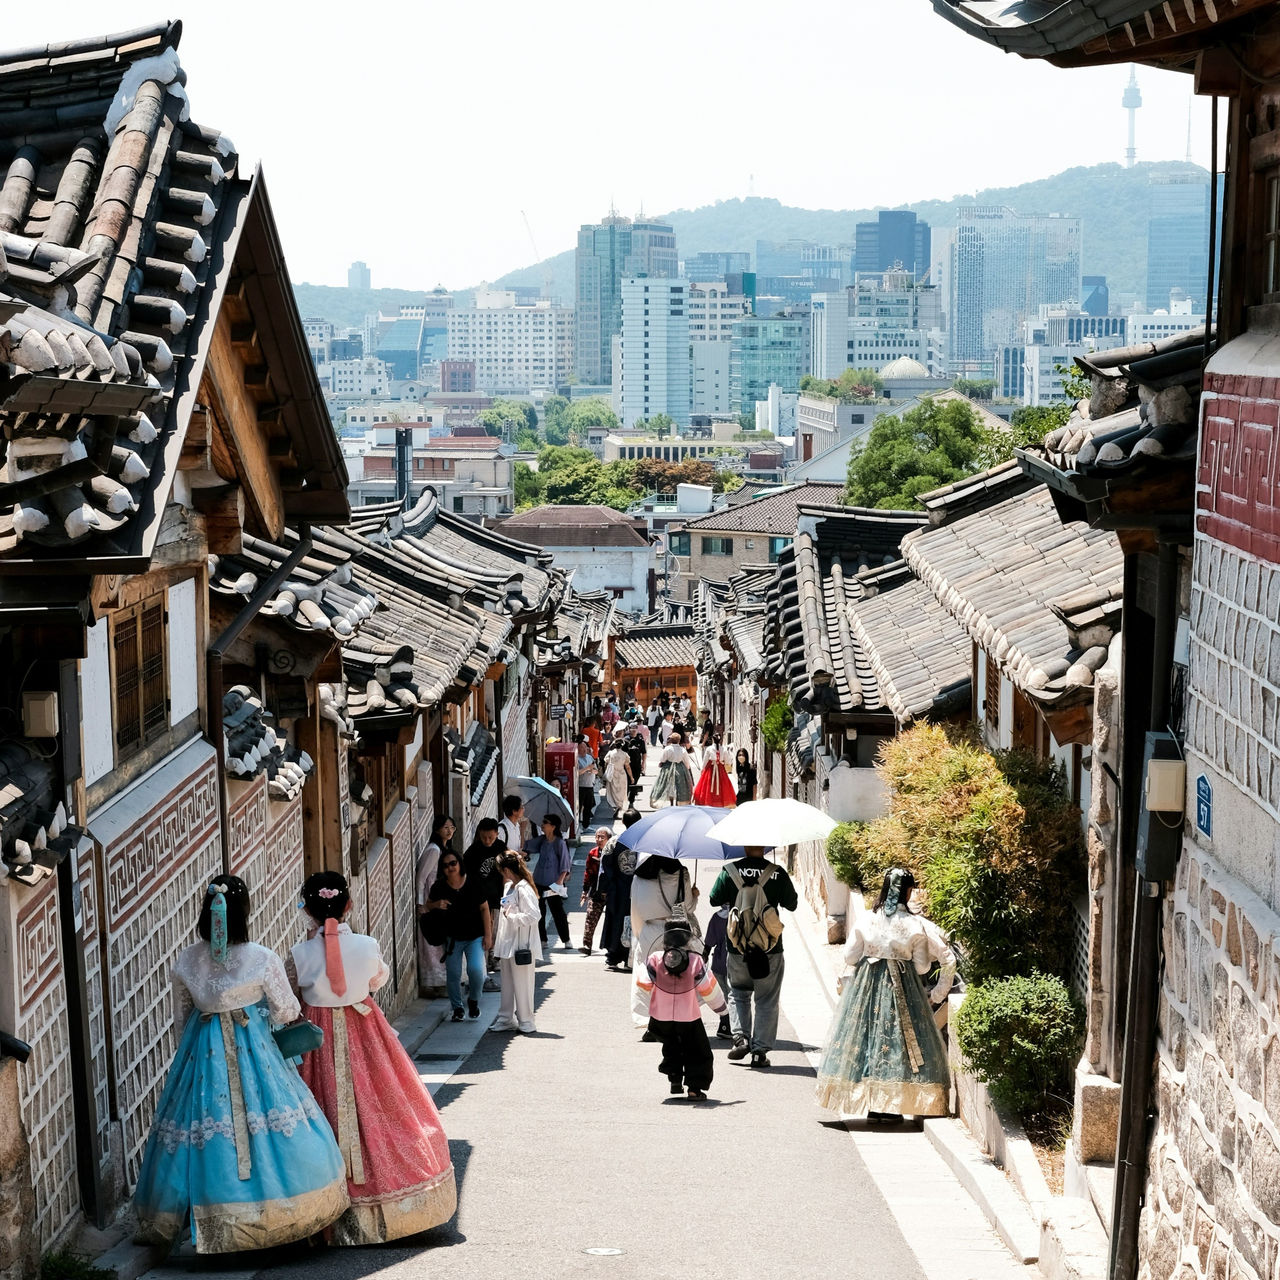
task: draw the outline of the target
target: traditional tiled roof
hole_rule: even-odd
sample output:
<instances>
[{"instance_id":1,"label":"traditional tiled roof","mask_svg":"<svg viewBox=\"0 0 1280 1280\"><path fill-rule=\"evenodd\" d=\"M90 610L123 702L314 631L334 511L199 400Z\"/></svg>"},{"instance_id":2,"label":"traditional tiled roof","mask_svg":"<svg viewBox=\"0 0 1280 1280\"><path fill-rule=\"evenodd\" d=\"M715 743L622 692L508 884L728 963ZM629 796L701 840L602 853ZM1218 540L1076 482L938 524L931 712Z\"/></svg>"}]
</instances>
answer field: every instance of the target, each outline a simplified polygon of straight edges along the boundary
<instances>
[{"instance_id":1,"label":"traditional tiled roof","mask_svg":"<svg viewBox=\"0 0 1280 1280\"><path fill-rule=\"evenodd\" d=\"M254 260L245 303L252 311L268 279L273 297L289 293L263 186L236 176L236 151L224 137L191 121L177 47L182 25L171 23L119 35L0 56L0 143L9 165L0 192L0 415L4 428L4 465L0 477L0 560L33 559L52 570L64 562L76 572L118 572L145 568L172 484L221 300L228 288L235 253ZM333 494L329 517L345 516L345 475L309 361L295 367L264 348L262 355L274 379L298 383L276 388L282 406L275 429L298 465L283 495L323 489ZM287 337L306 353L297 316Z\"/></svg>"},{"instance_id":2,"label":"traditional tiled roof","mask_svg":"<svg viewBox=\"0 0 1280 1280\"><path fill-rule=\"evenodd\" d=\"M223 698L223 731L225 736L227 772L236 778L247 780L265 774L268 779L268 793L273 799L285 801L295 799L300 793L307 777L314 769L314 762L307 752L300 750L277 731L271 714L254 691L244 684L227 690Z\"/></svg>"},{"instance_id":3,"label":"traditional tiled roof","mask_svg":"<svg viewBox=\"0 0 1280 1280\"><path fill-rule=\"evenodd\" d=\"M643 523L609 507L600 505L543 505L515 515L501 522L497 527L509 536L523 538L541 547L579 547L605 546L645 548L649 545Z\"/></svg>"},{"instance_id":4,"label":"traditional tiled roof","mask_svg":"<svg viewBox=\"0 0 1280 1280\"><path fill-rule=\"evenodd\" d=\"M837 505L840 501L845 487L839 483L809 482L772 490L749 501L721 508L710 513L687 520L681 527L699 533L711 531L737 531L779 536L794 535L800 506Z\"/></svg>"},{"instance_id":5,"label":"traditional tiled roof","mask_svg":"<svg viewBox=\"0 0 1280 1280\"><path fill-rule=\"evenodd\" d=\"M748 612L742 612L725 617L722 624L724 634L730 645L741 677L753 679L762 674L766 666L767 660L764 650L764 638L765 618L763 609L755 608Z\"/></svg>"},{"instance_id":6,"label":"traditional tiled roof","mask_svg":"<svg viewBox=\"0 0 1280 1280\"><path fill-rule=\"evenodd\" d=\"M903 541L903 554L916 575L1018 687L1045 705L1090 696L1094 672L1107 659L1105 641L1083 649L1074 643L1053 605L1076 599L1081 592L1099 592L1106 598L1119 589L1123 574L1123 555L1115 535L1077 522L1062 525L1046 488L1038 485L950 523L910 533Z\"/></svg>"},{"instance_id":7,"label":"traditional tiled roof","mask_svg":"<svg viewBox=\"0 0 1280 1280\"><path fill-rule=\"evenodd\" d=\"M617 640L615 648L615 662L617 666L632 669L642 669L694 667L696 659L694 629L690 626L665 626L631 627Z\"/></svg>"},{"instance_id":8,"label":"traditional tiled roof","mask_svg":"<svg viewBox=\"0 0 1280 1280\"><path fill-rule=\"evenodd\" d=\"M0 876L7 875L27 885L35 885L48 876L74 845L81 834L78 829L68 826L66 810L58 796L57 772L52 761L38 754L34 744L11 741L0 744Z\"/></svg>"},{"instance_id":9,"label":"traditional tiled roof","mask_svg":"<svg viewBox=\"0 0 1280 1280\"><path fill-rule=\"evenodd\" d=\"M910 574L902 560L861 578L863 588L875 590L850 606L848 613L852 639L866 656L884 702L901 725L918 718L947 716L969 704L971 676L971 641L965 631L942 606L929 588Z\"/></svg>"},{"instance_id":10,"label":"traditional tiled roof","mask_svg":"<svg viewBox=\"0 0 1280 1280\"><path fill-rule=\"evenodd\" d=\"M903 536L926 522L922 513L854 508L802 508L794 544L780 556L776 586L770 597L765 642L772 656L771 670L790 686L794 706L809 712L879 712L885 707L867 656L855 642L849 621L849 606L864 595L858 574L897 559Z\"/></svg>"},{"instance_id":11,"label":"traditional tiled roof","mask_svg":"<svg viewBox=\"0 0 1280 1280\"><path fill-rule=\"evenodd\" d=\"M1092 379L1092 395L1076 407L1067 423L1047 435L1042 446L1025 451L1041 455L1059 470L1104 476L1143 466L1195 463L1202 368L1206 336L1203 327L1157 342L1098 353L1075 361Z\"/></svg>"}]
</instances>

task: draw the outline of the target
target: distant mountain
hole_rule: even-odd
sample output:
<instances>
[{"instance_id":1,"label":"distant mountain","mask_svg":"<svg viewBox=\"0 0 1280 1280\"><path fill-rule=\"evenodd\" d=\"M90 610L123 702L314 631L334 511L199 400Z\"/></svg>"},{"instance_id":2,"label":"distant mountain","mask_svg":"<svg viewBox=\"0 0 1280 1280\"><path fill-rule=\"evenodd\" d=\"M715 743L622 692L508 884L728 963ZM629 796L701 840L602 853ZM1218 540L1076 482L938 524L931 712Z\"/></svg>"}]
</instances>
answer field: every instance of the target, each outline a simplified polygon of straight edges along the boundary
<instances>
[{"instance_id":1,"label":"distant mountain","mask_svg":"<svg viewBox=\"0 0 1280 1280\"><path fill-rule=\"evenodd\" d=\"M1006 205L1023 214L1062 213L1082 218L1082 273L1106 275L1112 292L1145 293L1148 186L1151 178L1192 173L1205 176L1205 169L1182 162L1141 163L1129 169L1115 163L1077 167L1038 181L905 205L938 228L954 228L959 208L974 204ZM754 251L756 240L808 240L824 243L853 243L856 222L872 219L878 206L839 211L790 208L771 198L756 197L726 201L666 215L675 228L682 258L704 250ZM300 284L294 288L303 316L321 316L343 326L360 324L366 314L376 311L395 312L401 303L424 300L424 291L385 289L364 291ZM495 287L522 285L542 287L549 276L553 295L568 302L574 295L574 250L569 250L537 263L508 273L493 283Z\"/></svg>"},{"instance_id":2,"label":"distant mountain","mask_svg":"<svg viewBox=\"0 0 1280 1280\"><path fill-rule=\"evenodd\" d=\"M1112 292L1144 293L1149 179L1191 172L1205 176L1205 169L1182 162L1141 163L1129 169L1115 163L1073 168L1048 178L1011 187L990 188L944 200L925 200L906 205L937 228L954 228L959 208L975 204L1006 205L1023 214L1064 213L1082 218L1082 273L1106 275ZM787 207L771 197L726 200L692 210L678 210L666 216L674 227L682 258L705 250L754 251L756 239L781 240L798 239L826 243L853 243L856 222L873 219L878 206L839 211ZM531 266L511 272L495 282L495 286L532 285L541 287L550 273L554 295L567 300L574 294L574 252L570 250Z\"/></svg>"}]
</instances>

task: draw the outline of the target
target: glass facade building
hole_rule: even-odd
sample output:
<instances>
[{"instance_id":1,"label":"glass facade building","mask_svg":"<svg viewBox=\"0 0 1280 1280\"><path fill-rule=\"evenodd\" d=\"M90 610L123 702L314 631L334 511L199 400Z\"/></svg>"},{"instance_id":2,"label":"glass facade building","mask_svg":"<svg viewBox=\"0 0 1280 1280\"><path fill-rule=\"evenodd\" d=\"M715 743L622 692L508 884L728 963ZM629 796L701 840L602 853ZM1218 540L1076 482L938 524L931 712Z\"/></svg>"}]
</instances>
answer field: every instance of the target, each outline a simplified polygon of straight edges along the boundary
<instances>
[{"instance_id":1,"label":"glass facade building","mask_svg":"<svg viewBox=\"0 0 1280 1280\"><path fill-rule=\"evenodd\" d=\"M997 347L1018 341L1023 321L1037 317L1041 306L1055 304L1078 305L1081 285L1080 255L1081 227L1078 217L1021 215L1003 206L973 206L960 209L951 257L950 300L951 359L958 372L991 367Z\"/></svg>"},{"instance_id":2,"label":"glass facade building","mask_svg":"<svg viewBox=\"0 0 1280 1280\"><path fill-rule=\"evenodd\" d=\"M678 261L674 229L666 224L611 215L600 223L580 226L576 255L575 284L575 372L580 382L595 385L610 385L613 379L612 356L613 337L621 332L622 279L631 276L678 277Z\"/></svg>"},{"instance_id":3,"label":"glass facade building","mask_svg":"<svg viewBox=\"0 0 1280 1280\"><path fill-rule=\"evenodd\" d=\"M855 269L860 274L879 274L899 266L920 281L929 270L931 263L931 229L929 224L921 220L911 210L880 210L876 221L856 224L856 240Z\"/></svg>"},{"instance_id":4,"label":"glass facade building","mask_svg":"<svg viewBox=\"0 0 1280 1280\"><path fill-rule=\"evenodd\" d=\"M752 411L756 401L766 399L770 385L775 383L785 392L798 392L800 379L805 370L808 341L807 325L801 316L746 317L735 324L730 347L729 376L729 396L732 410L739 413Z\"/></svg>"},{"instance_id":5,"label":"glass facade building","mask_svg":"<svg viewBox=\"0 0 1280 1280\"><path fill-rule=\"evenodd\" d=\"M1209 184L1206 174L1190 174L1151 180L1149 188L1146 303L1148 311L1169 310L1171 290L1180 289L1192 300L1196 309L1202 312L1207 283L1209 224Z\"/></svg>"}]
</instances>

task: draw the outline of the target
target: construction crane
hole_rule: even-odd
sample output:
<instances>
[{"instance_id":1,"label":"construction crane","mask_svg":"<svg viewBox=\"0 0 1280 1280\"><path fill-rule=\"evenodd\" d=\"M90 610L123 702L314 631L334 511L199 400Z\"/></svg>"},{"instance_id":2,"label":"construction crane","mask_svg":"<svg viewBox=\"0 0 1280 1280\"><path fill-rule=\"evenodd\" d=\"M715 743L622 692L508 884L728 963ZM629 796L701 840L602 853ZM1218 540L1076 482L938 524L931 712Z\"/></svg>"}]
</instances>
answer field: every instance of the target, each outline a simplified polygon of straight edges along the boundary
<instances>
[{"instance_id":1,"label":"construction crane","mask_svg":"<svg viewBox=\"0 0 1280 1280\"><path fill-rule=\"evenodd\" d=\"M526 212L521 209L521 216L535 256L535 262L542 262L542 256L539 250ZM542 293L544 298L550 299L553 283L553 275L549 264L544 275Z\"/></svg>"}]
</instances>

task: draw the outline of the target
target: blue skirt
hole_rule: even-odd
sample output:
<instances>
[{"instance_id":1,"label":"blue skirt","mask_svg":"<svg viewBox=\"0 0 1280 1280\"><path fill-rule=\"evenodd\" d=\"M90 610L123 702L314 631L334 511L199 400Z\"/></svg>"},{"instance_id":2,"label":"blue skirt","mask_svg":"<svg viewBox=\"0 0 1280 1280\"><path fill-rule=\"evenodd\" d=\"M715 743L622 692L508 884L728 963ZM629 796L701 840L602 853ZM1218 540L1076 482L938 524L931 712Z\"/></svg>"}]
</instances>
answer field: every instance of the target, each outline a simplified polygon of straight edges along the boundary
<instances>
[{"instance_id":1,"label":"blue skirt","mask_svg":"<svg viewBox=\"0 0 1280 1280\"><path fill-rule=\"evenodd\" d=\"M947 1115L949 1108L949 1072L945 1047L915 967L904 961L866 958L860 962L846 985L835 1013L831 1033L818 1070L817 1097L820 1105L853 1117L866 1116L870 1111L917 1116Z\"/></svg>"},{"instance_id":2,"label":"blue skirt","mask_svg":"<svg viewBox=\"0 0 1280 1280\"><path fill-rule=\"evenodd\" d=\"M273 1038L264 1003L234 1013L208 1016L195 1012L188 1019L157 1108L143 1156L135 1193L140 1242L176 1242L186 1229L198 1253L215 1253L257 1249L306 1238L336 1220L348 1206L345 1167L331 1128L294 1066L284 1060ZM227 1041L235 1046L228 1069Z\"/></svg>"}]
</instances>

